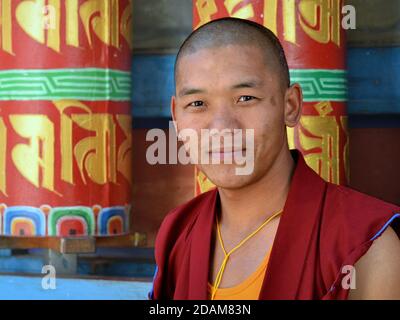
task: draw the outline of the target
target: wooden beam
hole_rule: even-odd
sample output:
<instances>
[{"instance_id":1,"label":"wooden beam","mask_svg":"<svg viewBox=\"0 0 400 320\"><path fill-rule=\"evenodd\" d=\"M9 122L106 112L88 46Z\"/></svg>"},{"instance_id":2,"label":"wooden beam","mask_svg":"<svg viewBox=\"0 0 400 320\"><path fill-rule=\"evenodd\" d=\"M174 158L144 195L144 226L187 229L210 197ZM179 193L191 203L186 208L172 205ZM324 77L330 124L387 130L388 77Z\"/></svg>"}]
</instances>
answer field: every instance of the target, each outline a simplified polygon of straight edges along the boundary
<instances>
[{"instance_id":1,"label":"wooden beam","mask_svg":"<svg viewBox=\"0 0 400 320\"><path fill-rule=\"evenodd\" d=\"M146 247L146 235L141 233L136 232L133 234L117 236L95 237L28 237L0 236L0 249L27 249L42 248L54 250L65 254L82 253L94 253L97 247Z\"/></svg>"}]
</instances>

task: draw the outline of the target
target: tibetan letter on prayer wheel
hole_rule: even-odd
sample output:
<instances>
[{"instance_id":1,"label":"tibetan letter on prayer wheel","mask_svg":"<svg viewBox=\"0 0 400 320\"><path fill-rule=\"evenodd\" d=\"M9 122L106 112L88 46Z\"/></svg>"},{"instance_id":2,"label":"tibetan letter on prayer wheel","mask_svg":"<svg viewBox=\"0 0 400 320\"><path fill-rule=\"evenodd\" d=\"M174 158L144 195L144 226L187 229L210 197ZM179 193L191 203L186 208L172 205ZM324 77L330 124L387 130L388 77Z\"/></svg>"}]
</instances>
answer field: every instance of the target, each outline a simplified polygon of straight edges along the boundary
<instances>
[{"instance_id":1,"label":"tibetan letter on prayer wheel","mask_svg":"<svg viewBox=\"0 0 400 320\"><path fill-rule=\"evenodd\" d=\"M14 236L105 236L128 233L129 226L131 187L131 127L130 104L131 89L130 80L132 5L131 0L38 0L34 1L0 0L0 234Z\"/></svg>"},{"instance_id":2,"label":"tibetan letter on prayer wheel","mask_svg":"<svg viewBox=\"0 0 400 320\"><path fill-rule=\"evenodd\" d=\"M345 33L341 26L343 2L340 0L193 0L194 29L212 20L225 17L233 17L251 20L267 27L277 35L284 47L290 70L291 82L300 84L303 91L303 107L302 116L298 125L294 128L287 128L289 147L298 149L302 152L308 165L316 171L324 180L339 184L346 184L348 180L348 146L346 102L347 94L347 84L345 66ZM196 194L203 192L212 187L212 183L206 178L202 172L196 171Z\"/></svg>"}]
</instances>

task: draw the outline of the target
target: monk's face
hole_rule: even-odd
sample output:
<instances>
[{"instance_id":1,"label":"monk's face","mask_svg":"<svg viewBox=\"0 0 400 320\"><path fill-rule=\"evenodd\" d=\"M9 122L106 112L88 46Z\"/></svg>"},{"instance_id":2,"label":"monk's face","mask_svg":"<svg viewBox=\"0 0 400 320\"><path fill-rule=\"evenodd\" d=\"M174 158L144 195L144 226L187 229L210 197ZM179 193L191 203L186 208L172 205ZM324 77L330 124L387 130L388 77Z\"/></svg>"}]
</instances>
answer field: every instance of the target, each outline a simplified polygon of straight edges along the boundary
<instances>
[{"instance_id":1,"label":"monk's face","mask_svg":"<svg viewBox=\"0 0 400 320\"><path fill-rule=\"evenodd\" d=\"M279 68L273 65L268 65L268 61L260 48L251 46L230 45L225 47L203 49L180 58L176 76L176 96L172 98L171 109L179 133L189 129L194 130L200 139L203 129L207 129L211 132L209 140L219 134L221 144L228 143L225 150L223 146L215 148L210 142L207 147L199 139L198 146L198 151L194 152L192 139L186 139L185 145L193 154L197 152L197 158L200 162L197 166L218 187L233 189L240 188L253 183L265 175L283 150L287 151L286 124L294 125L292 120L286 121L287 102L285 96L287 89L283 86L279 72ZM253 161L253 168L246 174L238 174L238 167L243 169L246 165L241 162L236 161L239 151L244 158ZM211 160L207 163L201 163L200 155L207 153ZM241 129L241 145L229 142L238 141L238 136L234 137L240 130L236 129ZM213 159L220 159L220 164L212 164ZM246 133L255 135L246 140ZM232 163L223 159L233 159ZM275 59L270 63L276 63Z\"/></svg>"}]
</instances>

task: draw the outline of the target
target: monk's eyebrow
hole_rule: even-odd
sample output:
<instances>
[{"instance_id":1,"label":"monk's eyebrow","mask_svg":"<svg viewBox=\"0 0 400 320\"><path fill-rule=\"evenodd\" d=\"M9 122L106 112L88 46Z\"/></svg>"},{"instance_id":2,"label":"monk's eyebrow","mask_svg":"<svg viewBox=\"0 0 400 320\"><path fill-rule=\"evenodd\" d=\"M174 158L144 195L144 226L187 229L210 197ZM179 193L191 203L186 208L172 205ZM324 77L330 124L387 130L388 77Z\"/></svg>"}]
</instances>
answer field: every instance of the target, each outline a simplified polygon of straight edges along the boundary
<instances>
[{"instance_id":1,"label":"monk's eyebrow","mask_svg":"<svg viewBox=\"0 0 400 320\"><path fill-rule=\"evenodd\" d=\"M251 80L247 81L241 82L237 84L236 84L231 87L233 89L250 88L256 88L261 87L263 83L262 81L254 80Z\"/></svg>"},{"instance_id":2,"label":"monk's eyebrow","mask_svg":"<svg viewBox=\"0 0 400 320\"><path fill-rule=\"evenodd\" d=\"M231 89L250 88L257 88L262 86L264 82L257 80L247 80L249 81L244 81L231 86ZM206 89L185 87L178 92L178 97L181 97L196 94L201 94L206 92Z\"/></svg>"},{"instance_id":3,"label":"monk's eyebrow","mask_svg":"<svg viewBox=\"0 0 400 320\"><path fill-rule=\"evenodd\" d=\"M180 97L190 95L204 93L206 92L206 90L198 88L183 88L178 92L178 96Z\"/></svg>"}]
</instances>

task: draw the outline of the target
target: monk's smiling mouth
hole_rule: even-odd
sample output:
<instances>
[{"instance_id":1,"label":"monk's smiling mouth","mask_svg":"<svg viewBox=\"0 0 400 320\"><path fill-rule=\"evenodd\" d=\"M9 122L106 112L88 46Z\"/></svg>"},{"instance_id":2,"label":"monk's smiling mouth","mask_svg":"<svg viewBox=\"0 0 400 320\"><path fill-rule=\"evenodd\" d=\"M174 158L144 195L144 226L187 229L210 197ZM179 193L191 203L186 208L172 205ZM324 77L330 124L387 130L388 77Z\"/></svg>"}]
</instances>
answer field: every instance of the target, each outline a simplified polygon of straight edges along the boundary
<instances>
[{"instance_id":1,"label":"monk's smiling mouth","mask_svg":"<svg viewBox=\"0 0 400 320\"><path fill-rule=\"evenodd\" d=\"M212 160L218 160L222 162L225 160L232 160L242 158L246 155L246 148L241 148L243 149L231 150L214 150L209 152L209 155Z\"/></svg>"}]
</instances>

